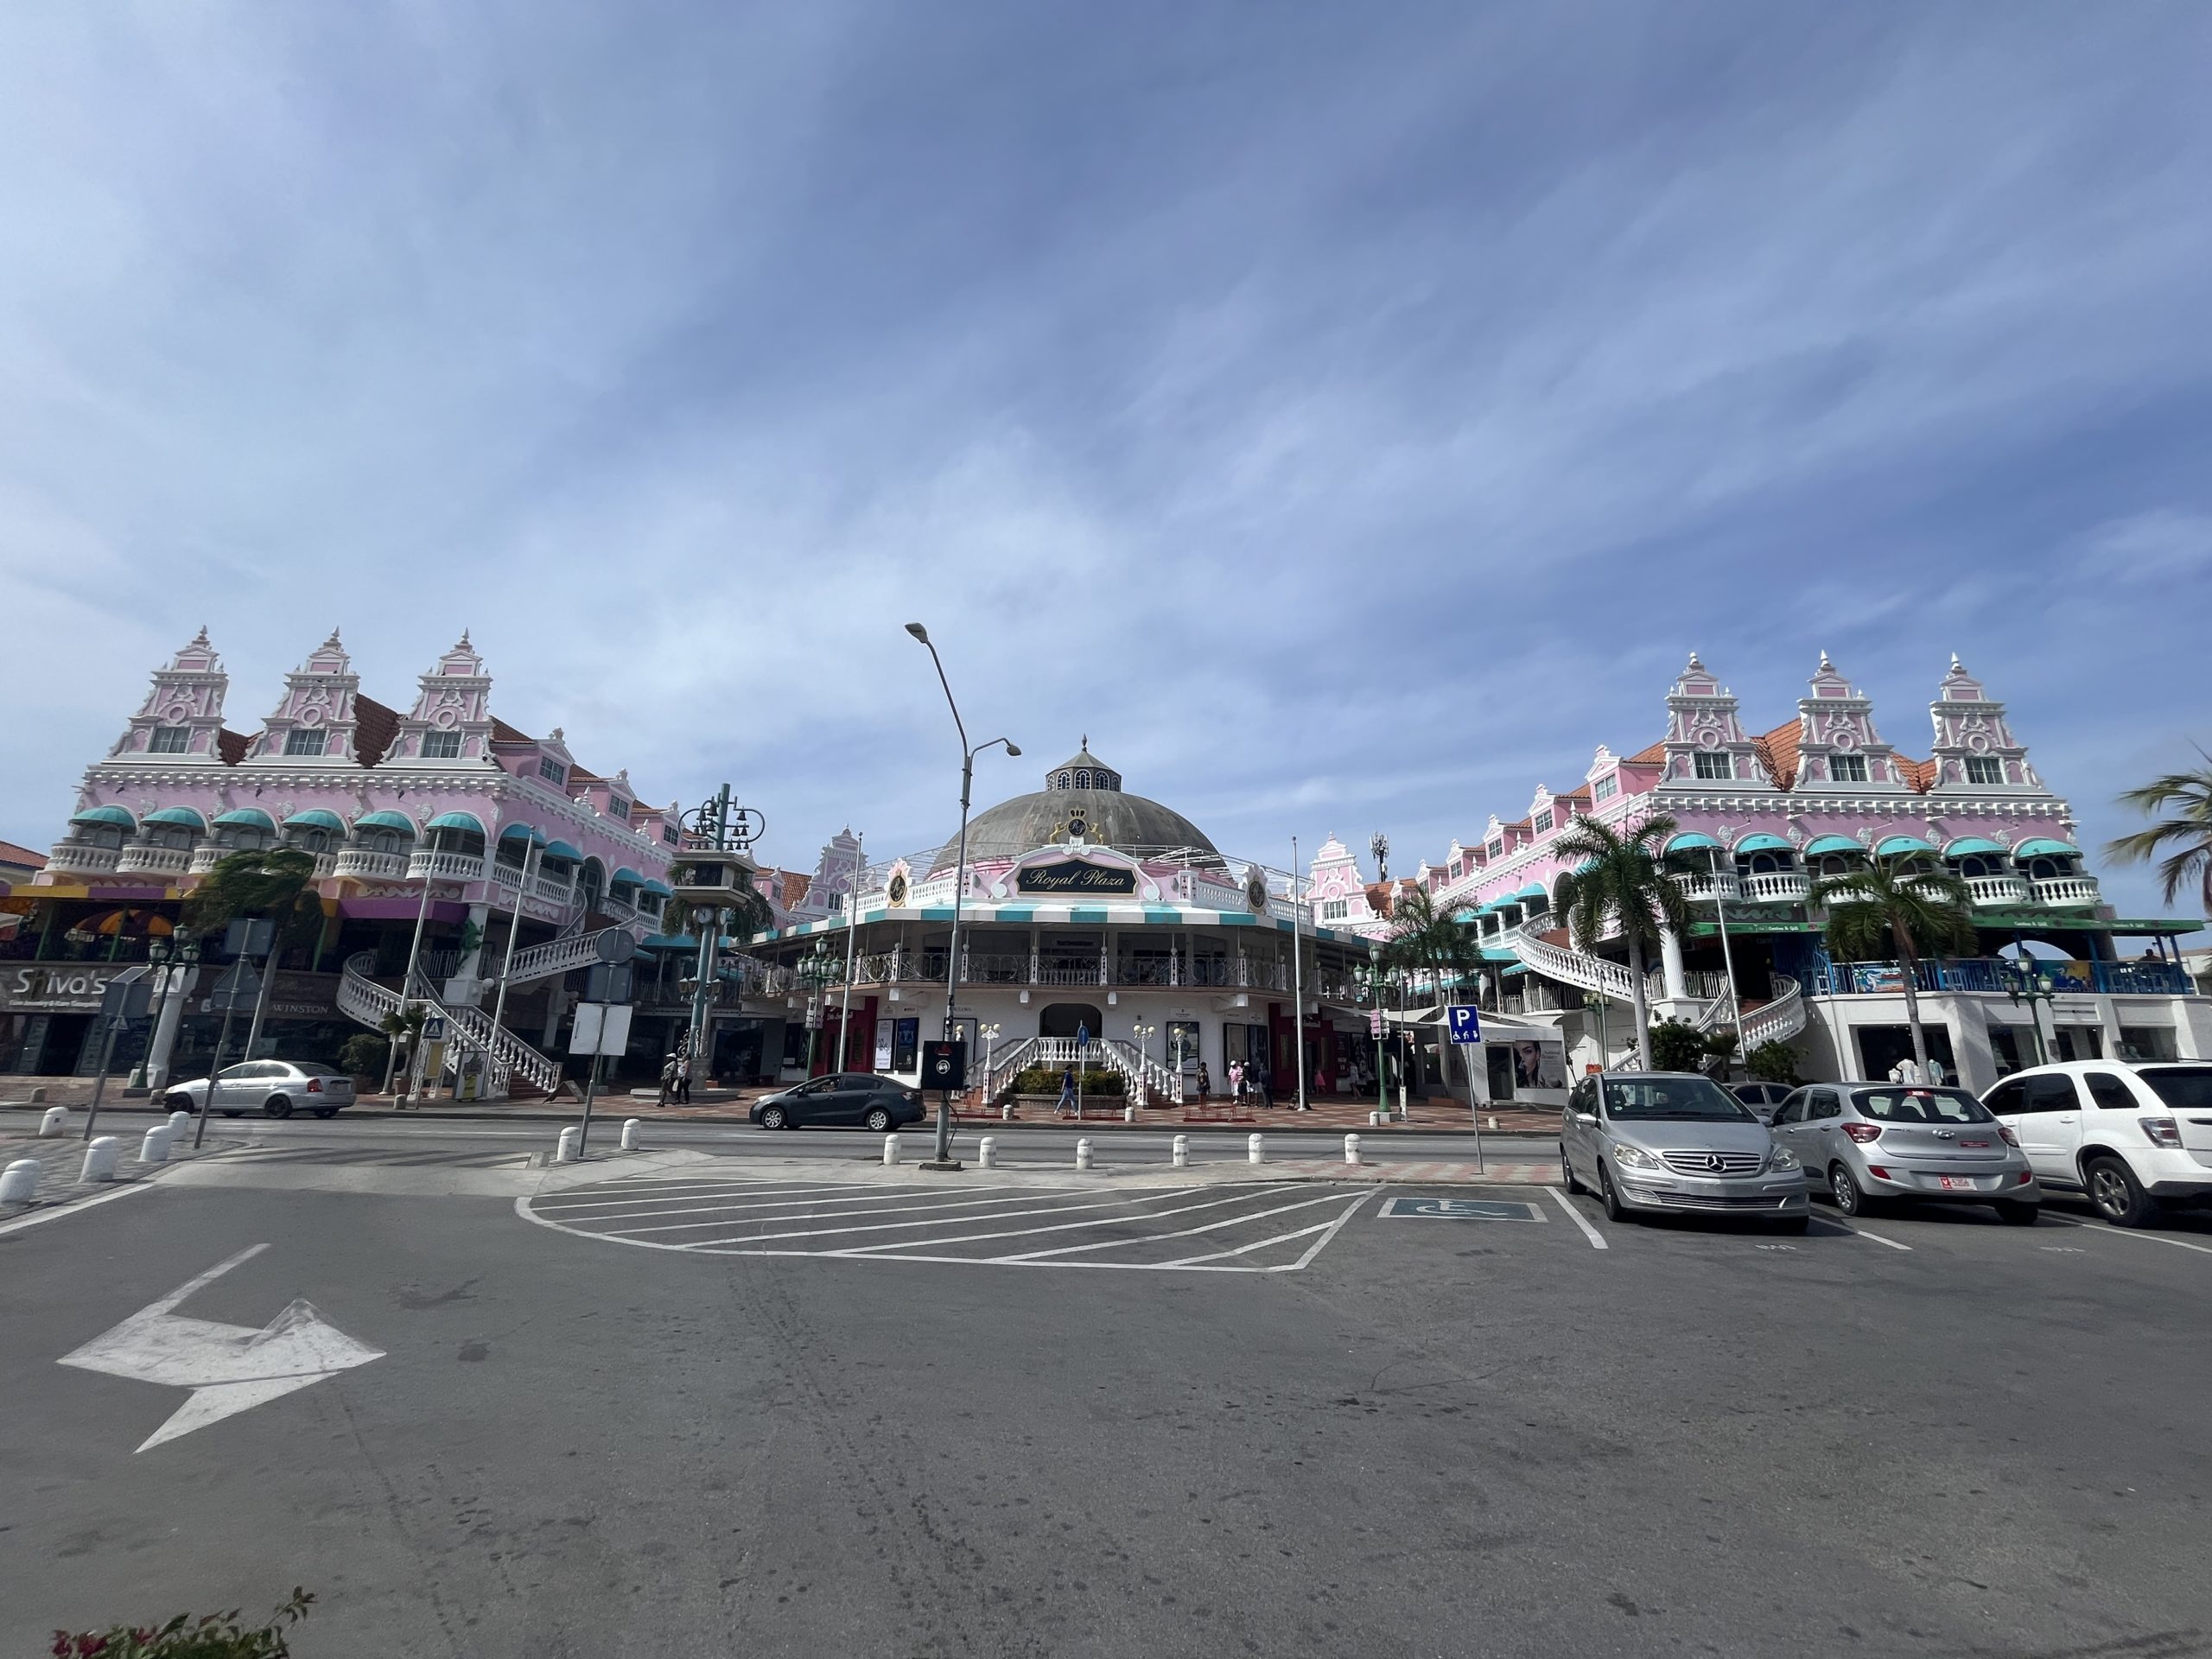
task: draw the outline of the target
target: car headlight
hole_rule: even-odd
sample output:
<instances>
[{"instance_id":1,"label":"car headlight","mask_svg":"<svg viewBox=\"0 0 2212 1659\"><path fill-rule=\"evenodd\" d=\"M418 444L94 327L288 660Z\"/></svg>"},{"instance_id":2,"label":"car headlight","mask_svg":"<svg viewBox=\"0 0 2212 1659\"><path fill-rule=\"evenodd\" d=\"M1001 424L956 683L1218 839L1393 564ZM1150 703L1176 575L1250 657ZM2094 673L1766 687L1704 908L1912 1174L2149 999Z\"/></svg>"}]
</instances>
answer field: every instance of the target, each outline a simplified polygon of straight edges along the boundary
<instances>
[{"instance_id":1,"label":"car headlight","mask_svg":"<svg viewBox=\"0 0 2212 1659\"><path fill-rule=\"evenodd\" d=\"M1802 1169L1802 1160L1795 1151L1786 1147L1776 1146L1770 1153L1768 1167L1770 1172L1795 1172Z\"/></svg>"},{"instance_id":2,"label":"car headlight","mask_svg":"<svg viewBox=\"0 0 2212 1659\"><path fill-rule=\"evenodd\" d=\"M1617 1143L1613 1148L1615 1160L1622 1168L1663 1173L1667 1166L1658 1155L1630 1143Z\"/></svg>"}]
</instances>

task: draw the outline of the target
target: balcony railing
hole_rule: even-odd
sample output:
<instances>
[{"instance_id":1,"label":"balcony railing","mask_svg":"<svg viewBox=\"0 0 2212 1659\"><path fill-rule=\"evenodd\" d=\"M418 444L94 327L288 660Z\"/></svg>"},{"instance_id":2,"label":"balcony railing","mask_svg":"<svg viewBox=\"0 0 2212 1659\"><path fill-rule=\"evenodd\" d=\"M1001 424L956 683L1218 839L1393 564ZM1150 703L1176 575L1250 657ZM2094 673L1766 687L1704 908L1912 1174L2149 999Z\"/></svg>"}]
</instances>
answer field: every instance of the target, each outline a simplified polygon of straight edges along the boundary
<instances>
[{"instance_id":1,"label":"balcony railing","mask_svg":"<svg viewBox=\"0 0 2212 1659\"><path fill-rule=\"evenodd\" d=\"M1738 902L1743 896L1738 876L1732 872L1694 872L1677 874L1671 877L1681 889L1685 897L1694 902L1711 902L1717 896L1725 902Z\"/></svg>"},{"instance_id":2,"label":"balcony railing","mask_svg":"<svg viewBox=\"0 0 2212 1659\"><path fill-rule=\"evenodd\" d=\"M424 849L414 852L408 861L407 880L438 879L476 881L484 880L486 860L482 856Z\"/></svg>"},{"instance_id":3,"label":"balcony railing","mask_svg":"<svg viewBox=\"0 0 2212 1659\"><path fill-rule=\"evenodd\" d=\"M2159 961L2113 962L2094 959L2087 961L2038 961L2035 965L2038 977L2049 979L2055 992L2079 994L2186 995L2195 988L2181 964ZM1948 991L2005 995L2016 980L2010 964L1992 959L1948 959L1916 964L1915 988L1926 992ZM1822 995L1883 995L1901 993L1905 977L1900 965L1893 962L1834 963L1816 977L1815 991Z\"/></svg>"},{"instance_id":4,"label":"balcony railing","mask_svg":"<svg viewBox=\"0 0 2212 1659\"><path fill-rule=\"evenodd\" d=\"M2024 877L2010 874L1966 876L1965 882L1974 904L1979 906L2002 907L2024 906L2031 900L2029 884Z\"/></svg>"},{"instance_id":5,"label":"balcony railing","mask_svg":"<svg viewBox=\"0 0 2212 1659\"><path fill-rule=\"evenodd\" d=\"M1740 877L1743 899L1753 903L1802 903L1807 899L1811 883L1809 876L1802 871L1756 873Z\"/></svg>"},{"instance_id":6,"label":"balcony railing","mask_svg":"<svg viewBox=\"0 0 2212 1659\"><path fill-rule=\"evenodd\" d=\"M117 849L65 841L55 844L50 849L48 868L57 874L106 874L117 871L120 854Z\"/></svg>"},{"instance_id":7,"label":"balcony railing","mask_svg":"<svg viewBox=\"0 0 2212 1659\"><path fill-rule=\"evenodd\" d=\"M210 873L217 862L233 849L211 842L197 847L191 855L188 868L189 873L196 875Z\"/></svg>"},{"instance_id":8,"label":"balcony railing","mask_svg":"<svg viewBox=\"0 0 2212 1659\"><path fill-rule=\"evenodd\" d=\"M544 901L564 906L573 902L574 894L572 887L567 880L538 874L532 879L531 890L534 896Z\"/></svg>"},{"instance_id":9,"label":"balcony railing","mask_svg":"<svg viewBox=\"0 0 2212 1659\"><path fill-rule=\"evenodd\" d=\"M335 873L337 855L327 851L315 855L313 872L313 879L318 880L330 879Z\"/></svg>"},{"instance_id":10,"label":"balcony railing","mask_svg":"<svg viewBox=\"0 0 2212 1659\"><path fill-rule=\"evenodd\" d=\"M334 874L340 878L395 880L406 879L409 873L409 856L404 854L382 852L359 849L346 849L335 855Z\"/></svg>"},{"instance_id":11,"label":"balcony railing","mask_svg":"<svg viewBox=\"0 0 2212 1659\"><path fill-rule=\"evenodd\" d=\"M2067 876L2032 880L2035 899L2041 905L2061 907L2098 905L2101 900L2101 888L2095 879L2083 876Z\"/></svg>"},{"instance_id":12,"label":"balcony railing","mask_svg":"<svg viewBox=\"0 0 2212 1659\"><path fill-rule=\"evenodd\" d=\"M120 874L182 874L188 873L192 854L188 849L142 844L128 844L123 848L114 868Z\"/></svg>"}]
</instances>

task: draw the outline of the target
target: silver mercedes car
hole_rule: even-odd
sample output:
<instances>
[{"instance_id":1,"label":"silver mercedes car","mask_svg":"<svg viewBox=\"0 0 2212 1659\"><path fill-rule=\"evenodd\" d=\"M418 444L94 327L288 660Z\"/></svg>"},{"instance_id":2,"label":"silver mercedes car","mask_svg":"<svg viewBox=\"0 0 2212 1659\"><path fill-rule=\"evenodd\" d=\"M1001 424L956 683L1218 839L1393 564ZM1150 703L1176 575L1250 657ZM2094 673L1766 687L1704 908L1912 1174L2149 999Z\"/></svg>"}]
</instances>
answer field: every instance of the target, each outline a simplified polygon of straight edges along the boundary
<instances>
[{"instance_id":1,"label":"silver mercedes car","mask_svg":"<svg viewBox=\"0 0 2212 1659\"><path fill-rule=\"evenodd\" d=\"M1560 1147L1564 1183L1570 1193L1594 1188L1611 1221L1658 1213L1726 1214L1770 1220L1778 1230L1802 1232L1808 1226L1808 1203L1802 1166L1796 1153L1779 1144L1748 1107L1710 1079L1693 1073L1607 1073L1586 1077L1573 1087L1563 1118Z\"/></svg>"}]
</instances>

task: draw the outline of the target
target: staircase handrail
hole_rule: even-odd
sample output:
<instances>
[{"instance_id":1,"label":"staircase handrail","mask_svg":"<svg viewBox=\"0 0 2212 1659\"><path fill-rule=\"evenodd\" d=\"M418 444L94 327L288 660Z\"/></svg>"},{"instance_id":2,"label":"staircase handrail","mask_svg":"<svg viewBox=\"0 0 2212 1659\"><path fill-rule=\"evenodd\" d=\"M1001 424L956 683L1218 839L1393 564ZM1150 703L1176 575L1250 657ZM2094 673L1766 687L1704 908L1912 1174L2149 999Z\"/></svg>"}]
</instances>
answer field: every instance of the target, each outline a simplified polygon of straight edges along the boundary
<instances>
[{"instance_id":1,"label":"staircase handrail","mask_svg":"<svg viewBox=\"0 0 2212 1659\"><path fill-rule=\"evenodd\" d=\"M598 940L607 934L629 931L626 928L611 927L588 934L571 933L517 951L510 960L505 977L510 988L592 965L598 961Z\"/></svg>"},{"instance_id":2,"label":"staircase handrail","mask_svg":"<svg viewBox=\"0 0 2212 1659\"><path fill-rule=\"evenodd\" d=\"M1038 1039L1032 1036L993 1049L982 1077L983 1101L987 1105L995 1101L1009 1079L1026 1068L1027 1058L1037 1046Z\"/></svg>"},{"instance_id":3,"label":"staircase handrail","mask_svg":"<svg viewBox=\"0 0 2212 1659\"><path fill-rule=\"evenodd\" d=\"M1110 1039L1108 1045L1135 1062L1144 1084L1147 1096L1155 1090L1163 1094L1176 1106L1183 1104L1183 1080L1179 1069L1172 1069L1139 1048L1128 1039Z\"/></svg>"},{"instance_id":4,"label":"staircase handrail","mask_svg":"<svg viewBox=\"0 0 2212 1659\"><path fill-rule=\"evenodd\" d=\"M557 1090L561 1078L559 1063L538 1052L504 1027L497 1027L480 1008L446 1004L419 970L407 977L408 993L379 984L371 976L376 958L374 951L362 951L345 963L337 1000L340 1012L372 1029L380 1029L383 1019L410 1001L425 1003L445 1017L455 1040L448 1047L447 1070L458 1071L463 1049L482 1056L496 1088L504 1089L509 1078L518 1072L549 1096Z\"/></svg>"},{"instance_id":5,"label":"staircase handrail","mask_svg":"<svg viewBox=\"0 0 2212 1659\"><path fill-rule=\"evenodd\" d=\"M1524 965L1551 978L1624 1002L1633 1001L1633 981L1627 967L1579 950L1568 950L1525 934L1512 938L1510 946Z\"/></svg>"},{"instance_id":6,"label":"staircase handrail","mask_svg":"<svg viewBox=\"0 0 2212 1659\"><path fill-rule=\"evenodd\" d=\"M1777 992L1769 1001L1745 1012L1740 1023L1741 1047L1745 1052L1765 1041L1787 1040L1805 1029L1807 1013L1802 983L1791 975L1777 974Z\"/></svg>"}]
</instances>

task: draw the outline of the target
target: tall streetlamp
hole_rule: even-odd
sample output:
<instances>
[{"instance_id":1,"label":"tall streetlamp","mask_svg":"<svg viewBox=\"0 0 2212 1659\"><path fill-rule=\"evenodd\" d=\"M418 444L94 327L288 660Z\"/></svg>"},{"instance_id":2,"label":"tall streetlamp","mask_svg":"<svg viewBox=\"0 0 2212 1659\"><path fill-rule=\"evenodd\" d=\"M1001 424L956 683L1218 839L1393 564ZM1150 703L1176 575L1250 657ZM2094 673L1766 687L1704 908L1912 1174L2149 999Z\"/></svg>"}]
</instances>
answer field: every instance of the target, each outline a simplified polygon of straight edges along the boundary
<instances>
[{"instance_id":1,"label":"tall streetlamp","mask_svg":"<svg viewBox=\"0 0 2212 1659\"><path fill-rule=\"evenodd\" d=\"M1722 888L1721 868L1722 849L1716 847L1708 849L1713 881L1716 916L1724 960L1724 970L1727 983L1730 1018L1737 1036L1737 1058L1741 1059L1743 1052L1740 999L1737 989ZM1723 1080L1727 1077L1726 1065L1723 1065Z\"/></svg>"},{"instance_id":2,"label":"tall streetlamp","mask_svg":"<svg viewBox=\"0 0 2212 1659\"><path fill-rule=\"evenodd\" d=\"M168 1081L172 1055L187 997L196 976L200 945L197 940L188 937L180 940L156 939L149 942L149 954L160 978L156 1028L144 1065L145 1085L149 1096L159 1100Z\"/></svg>"},{"instance_id":3,"label":"tall streetlamp","mask_svg":"<svg viewBox=\"0 0 2212 1659\"><path fill-rule=\"evenodd\" d=\"M1305 1042L1306 1014L1302 985L1303 928L1308 925L1306 908L1300 902L1299 841L1294 835L1292 863L1288 874L1288 894L1293 908L1294 1062L1297 1072L1294 1110L1309 1110Z\"/></svg>"},{"instance_id":4,"label":"tall streetlamp","mask_svg":"<svg viewBox=\"0 0 2212 1659\"><path fill-rule=\"evenodd\" d=\"M826 987L833 969L827 957L828 938L817 937L812 955L800 963L799 976L807 986L806 1023L808 1030L807 1077L811 1077L826 1001Z\"/></svg>"},{"instance_id":5,"label":"tall streetlamp","mask_svg":"<svg viewBox=\"0 0 2212 1659\"><path fill-rule=\"evenodd\" d=\"M971 747L938 654L923 624L910 621L905 629L930 652L954 719L963 755L960 802L960 823L955 877L955 900L947 970L947 988L943 1036L951 1041L956 1031L955 1001L960 977L960 932L964 895L966 836L971 798L972 771L975 756L990 747L1002 746L1009 757L1018 757L1022 751L1004 736ZM942 1092L933 1158L922 1168L958 1169L950 1156L952 1126L950 1090Z\"/></svg>"},{"instance_id":6,"label":"tall streetlamp","mask_svg":"<svg viewBox=\"0 0 2212 1659\"><path fill-rule=\"evenodd\" d=\"M841 1006L841 1020L837 1047L836 1071L842 1073L845 1070L850 1015L850 1000L856 962L857 908L865 868L864 835L855 837L855 866L845 897L847 931L846 959Z\"/></svg>"},{"instance_id":7,"label":"tall streetlamp","mask_svg":"<svg viewBox=\"0 0 2212 1659\"><path fill-rule=\"evenodd\" d=\"M1374 1041L1378 1091L1378 1109L1386 1122L1389 1116L1387 1062L1383 1035L1386 1027L1382 995L1384 978L1382 968L1382 951L1379 944L1371 943L1369 948L1370 964L1368 978L1374 1002Z\"/></svg>"}]
</instances>

